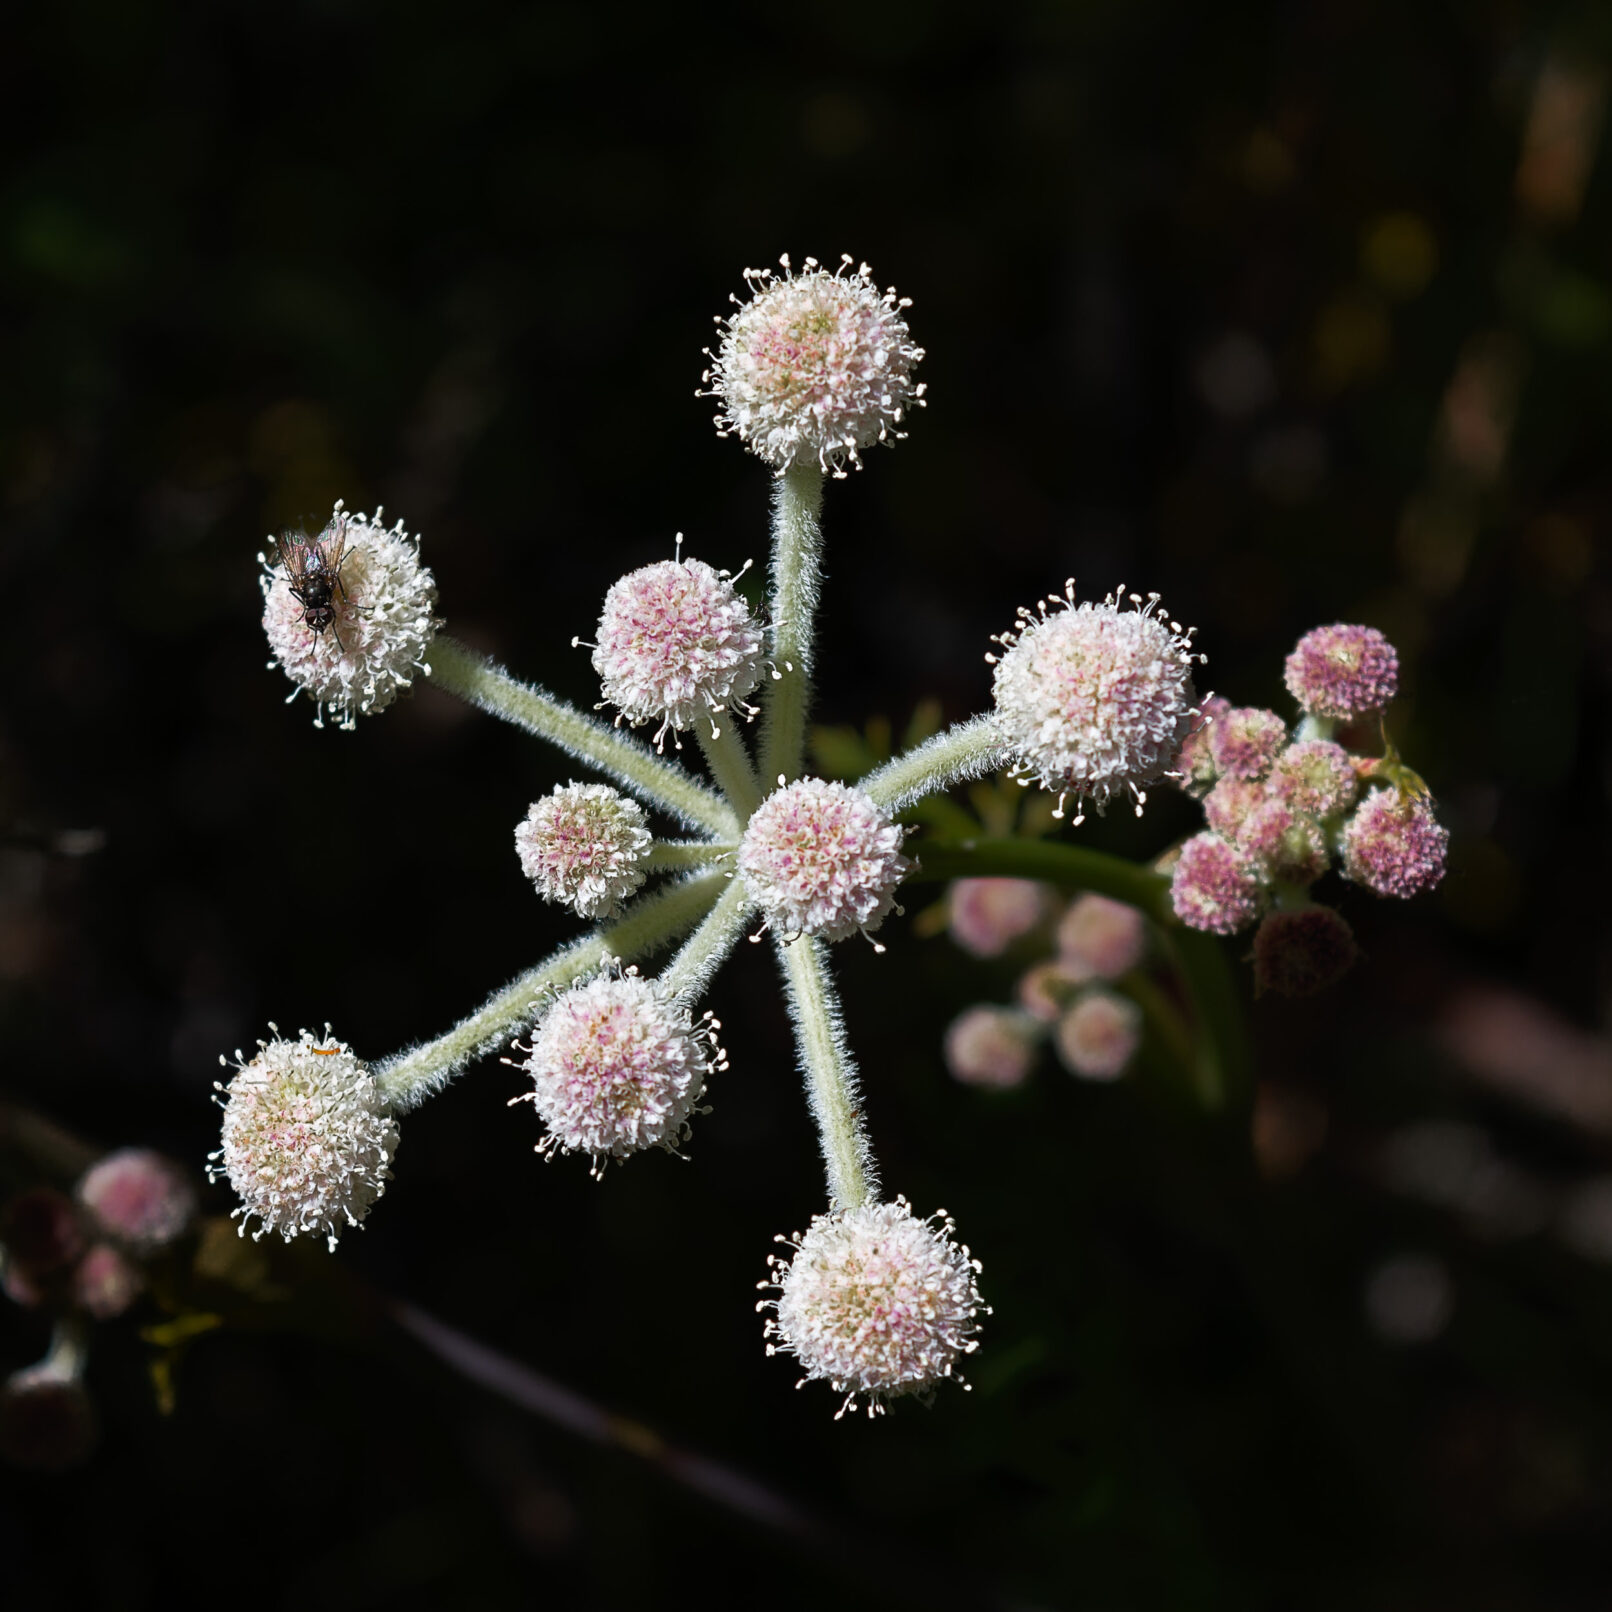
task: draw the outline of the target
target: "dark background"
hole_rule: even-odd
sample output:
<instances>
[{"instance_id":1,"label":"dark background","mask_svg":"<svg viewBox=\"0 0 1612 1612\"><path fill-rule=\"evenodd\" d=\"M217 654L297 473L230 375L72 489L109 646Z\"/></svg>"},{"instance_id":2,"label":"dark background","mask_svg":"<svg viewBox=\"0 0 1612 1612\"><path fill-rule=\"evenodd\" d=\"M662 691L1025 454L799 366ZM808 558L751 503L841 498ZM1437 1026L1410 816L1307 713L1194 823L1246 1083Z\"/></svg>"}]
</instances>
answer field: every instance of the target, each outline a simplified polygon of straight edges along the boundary
<instances>
[{"instance_id":1,"label":"dark background","mask_svg":"<svg viewBox=\"0 0 1612 1612\"><path fill-rule=\"evenodd\" d=\"M605 587L686 532L692 553L724 566L765 557L766 469L713 432L699 356L745 265L849 251L909 297L930 398L905 444L829 490L821 718L903 722L926 694L957 718L987 702L986 636L1064 578L1158 589L1209 655L1208 685L1282 710L1281 657L1311 624L1371 620L1400 645L1407 674L1393 732L1456 836L1446 887L1409 907L1333 888L1368 954L1347 984L1313 1004L1249 1003L1262 1086L1255 1119L1185 1114L1140 1081L1094 1089L1047 1062L1022 1091L992 1099L946 1077L938 1038L963 1002L1008 997L1015 965L971 966L942 938L837 953L887 1186L956 1213L996 1310L964 1394L855 1424L762 1351L752 1292L775 1232L804 1226L823 1190L766 948L743 947L712 993L734 1059L685 1164L657 1155L591 1183L575 1158L542 1167L517 1076L490 1060L405 1123L399 1173L363 1235L292 1260L304 1301L202 1340L181 1360L175 1413L154 1410L137 1316L101 1329L89 1379L104 1425L96 1459L65 1477L0 1474L0 1552L8 1607L662 1605L675 1601L1138 1608L1595 1608L1612 1594L1612 1215L1594 1213L1612 1139L1606 836L1612 181L1593 127L1612 48L1590 5L823 4L738 12L574 5L108 4L58 5L0 63L4 714L0 721L0 1087L101 1145L155 1144L198 1167L215 1140L217 1055L280 1026L324 1023L371 1057L438 1030L571 932L519 878L510 829L568 765L429 689L349 734L316 730L264 662L254 555L268 532L379 502L422 534L451 629L579 703L597 697L584 650ZM586 1442L461 1380L352 1299L397 1296L795 1501L817 1521L795 1541L735 1516L635 1454ZM1161 795L1141 825L1117 814L1079 837L1140 856L1191 830L1193 809ZM1431 1121L1479 1158L1465 1173L1388 1166ZM45 1323L5 1305L0 1366L38 1358ZM61 856L53 835L104 829L104 850Z\"/></svg>"}]
</instances>

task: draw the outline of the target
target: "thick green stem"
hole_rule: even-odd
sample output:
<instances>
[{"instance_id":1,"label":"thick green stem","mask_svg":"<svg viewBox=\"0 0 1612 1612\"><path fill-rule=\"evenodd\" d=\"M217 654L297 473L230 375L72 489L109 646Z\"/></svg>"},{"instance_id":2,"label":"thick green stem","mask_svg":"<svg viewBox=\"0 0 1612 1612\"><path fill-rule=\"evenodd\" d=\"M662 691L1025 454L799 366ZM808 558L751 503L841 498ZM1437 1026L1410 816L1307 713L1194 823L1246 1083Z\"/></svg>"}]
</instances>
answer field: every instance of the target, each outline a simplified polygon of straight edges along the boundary
<instances>
[{"instance_id":1,"label":"thick green stem","mask_svg":"<svg viewBox=\"0 0 1612 1612\"><path fill-rule=\"evenodd\" d=\"M696 723L695 732L710 771L741 822L746 821L759 803L761 797L754 768L739 731L739 726L731 709L721 714L720 726L714 735L708 734L702 720Z\"/></svg>"},{"instance_id":2,"label":"thick green stem","mask_svg":"<svg viewBox=\"0 0 1612 1612\"><path fill-rule=\"evenodd\" d=\"M735 842L676 841L657 841L640 866L646 872L704 867L733 857L739 847Z\"/></svg>"},{"instance_id":3,"label":"thick green stem","mask_svg":"<svg viewBox=\"0 0 1612 1612\"><path fill-rule=\"evenodd\" d=\"M801 935L790 941L775 940L784 973L801 1065L825 1160L832 1208L856 1208L876 1200L878 1187L876 1167L863 1123L856 1070L846 1046L842 1017L827 966L826 946L818 937Z\"/></svg>"},{"instance_id":4,"label":"thick green stem","mask_svg":"<svg viewBox=\"0 0 1612 1612\"><path fill-rule=\"evenodd\" d=\"M776 676L766 701L759 772L766 788L770 789L780 775L794 781L803 771L806 719L811 697L815 615L821 588L821 533L819 521L823 494L823 473L816 464L805 464L781 472L774 483L771 613L772 623L771 650Z\"/></svg>"},{"instance_id":5,"label":"thick green stem","mask_svg":"<svg viewBox=\"0 0 1612 1612\"><path fill-rule=\"evenodd\" d=\"M741 879L733 878L725 892L659 978L663 985L689 1002L695 1001L704 993L713 975L727 957L743 931L751 906L749 897Z\"/></svg>"},{"instance_id":6,"label":"thick green stem","mask_svg":"<svg viewBox=\"0 0 1612 1612\"><path fill-rule=\"evenodd\" d=\"M736 838L741 826L731 807L682 770L659 757L637 739L591 717L533 685L524 684L447 634L438 634L430 649L430 679L435 685L550 742L688 824L725 839Z\"/></svg>"},{"instance_id":7,"label":"thick green stem","mask_svg":"<svg viewBox=\"0 0 1612 1612\"><path fill-rule=\"evenodd\" d=\"M383 1096L399 1113L414 1108L442 1087L469 1063L503 1043L515 1028L530 1018L546 992L563 988L611 956L629 960L651 953L694 925L716 903L728 885L723 872L696 874L637 902L617 921L579 938L542 963L520 975L444 1035L394 1056L374 1071Z\"/></svg>"},{"instance_id":8,"label":"thick green stem","mask_svg":"<svg viewBox=\"0 0 1612 1612\"><path fill-rule=\"evenodd\" d=\"M1161 930L1161 938L1186 992L1197 1031L1191 1074L1204 1106L1216 1110L1247 1105L1253 1094L1244 1016L1235 978L1221 942L1214 936L1178 924Z\"/></svg>"},{"instance_id":9,"label":"thick green stem","mask_svg":"<svg viewBox=\"0 0 1612 1612\"><path fill-rule=\"evenodd\" d=\"M907 882L931 881L980 876L1010 876L1041 880L1067 887L1094 891L1135 907L1161 923L1175 923L1167 901L1170 880L1165 876L1117 857L1083 847L1027 839L982 837L969 840L921 840L915 845L920 865Z\"/></svg>"},{"instance_id":10,"label":"thick green stem","mask_svg":"<svg viewBox=\"0 0 1612 1612\"><path fill-rule=\"evenodd\" d=\"M860 780L857 786L892 815L956 783L981 776L1006 764L1009 753L991 718L982 716L949 728L923 744L873 770Z\"/></svg>"}]
</instances>

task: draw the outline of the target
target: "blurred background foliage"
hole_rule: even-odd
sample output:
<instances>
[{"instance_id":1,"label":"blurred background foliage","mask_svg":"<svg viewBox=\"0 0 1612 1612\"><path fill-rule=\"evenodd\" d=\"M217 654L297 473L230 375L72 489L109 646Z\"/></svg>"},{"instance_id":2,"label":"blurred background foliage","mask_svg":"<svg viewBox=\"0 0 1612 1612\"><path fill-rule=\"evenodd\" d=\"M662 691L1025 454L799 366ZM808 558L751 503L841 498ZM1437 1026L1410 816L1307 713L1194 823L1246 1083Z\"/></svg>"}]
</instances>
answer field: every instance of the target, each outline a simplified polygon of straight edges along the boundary
<instances>
[{"instance_id":1,"label":"blurred background foliage","mask_svg":"<svg viewBox=\"0 0 1612 1612\"><path fill-rule=\"evenodd\" d=\"M938 1059L941 1028L965 1001L1005 997L1015 964L977 965L938 937L840 950L847 1009L889 1187L957 1214L996 1308L967 1395L853 1425L763 1355L751 1295L774 1232L805 1225L823 1190L766 949L744 947L713 994L734 1059L686 1164L655 1156L593 1185L575 1160L540 1168L515 1074L489 1062L405 1124L399 1176L362 1237L270 1257L300 1299L193 1343L158 1414L139 1314L101 1329L88 1377L104 1425L96 1458L61 1477L0 1473L6 1606L160 1608L206 1592L265 1607L659 1605L673 1601L1147 1608L1604 1608L1612 1591L1612 1047L1605 1036L1612 373L1612 169L1603 152L1612 27L1599 4L872 2L780 8L68 0L34 14L0 64L4 707L0 722L0 1088L99 1145L153 1144L197 1165L216 1139L216 1058L264 1030L325 1022L372 1056L441 1027L569 933L518 876L511 826L568 767L428 689L351 735L316 730L264 666L254 555L269 531L380 503L421 532L454 630L580 703L596 698L584 637L610 580L688 537L692 553L729 566L765 552L766 471L712 432L699 355L747 264L849 251L910 297L931 401L901 448L830 491L822 721L903 725L929 695L953 718L985 705L987 635L1072 573L1088 594L1141 585L1198 628L1212 688L1282 709L1281 657L1311 624L1364 619L1389 632L1408 668L1391 730L1455 833L1440 895L1406 907L1341 893L1367 956L1345 985L1313 1003L1250 1002L1260 1081L1252 1114L1185 1115L1142 1081L1082 1087L1053 1067L998 1098L952 1084ZM631 1419L589 1442L462 1379L392 1325L376 1294L409 1303ZM701 1497L642 1430L746 1471L814 1519L782 1533ZM1120 813L1077 832L1124 855L1156 854L1196 816L1161 792L1140 824ZM44 1351L38 1317L0 1306L0 1365Z\"/></svg>"}]
</instances>

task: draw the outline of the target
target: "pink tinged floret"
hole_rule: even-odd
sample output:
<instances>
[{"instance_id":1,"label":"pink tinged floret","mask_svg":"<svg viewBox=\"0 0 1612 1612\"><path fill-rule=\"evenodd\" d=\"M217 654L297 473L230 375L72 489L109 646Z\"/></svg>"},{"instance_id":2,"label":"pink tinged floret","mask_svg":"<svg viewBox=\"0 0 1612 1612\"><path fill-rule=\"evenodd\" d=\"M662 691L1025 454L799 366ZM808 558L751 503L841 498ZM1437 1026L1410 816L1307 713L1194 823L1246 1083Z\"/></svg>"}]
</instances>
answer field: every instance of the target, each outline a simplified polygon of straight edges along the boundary
<instances>
[{"instance_id":1,"label":"pink tinged floret","mask_svg":"<svg viewBox=\"0 0 1612 1612\"><path fill-rule=\"evenodd\" d=\"M568 783L530 807L526 818L515 829L515 844L522 868L544 899L565 905L587 919L611 916L646 880L642 865L654 845L643 808L607 785Z\"/></svg>"},{"instance_id":2,"label":"pink tinged floret","mask_svg":"<svg viewBox=\"0 0 1612 1612\"><path fill-rule=\"evenodd\" d=\"M1082 984L1094 977L1089 967L1063 960L1053 960L1034 965L1021 976L1016 991L1019 1004L1031 1017L1044 1024L1053 1023L1059 1018Z\"/></svg>"},{"instance_id":3,"label":"pink tinged floret","mask_svg":"<svg viewBox=\"0 0 1612 1612\"><path fill-rule=\"evenodd\" d=\"M144 1280L139 1269L122 1253L110 1244L98 1243L90 1248L74 1269L71 1284L71 1294L74 1304L98 1321L110 1319L127 1310L144 1288Z\"/></svg>"},{"instance_id":4,"label":"pink tinged floret","mask_svg":"<svg viewBox=\"0 0 1612 1612\"><path fill-rule=\"evenodd\" d=\"M195 1192L179 1167L161 1154L149 1149L125 1148L106 1155L85 1173L74 1191L102 1232L140 1254L152 1253L184 1234L197 1208Z\"/></svg>"},{"instance_id":5,"label":"pink tinged floret","mask_svg":"<svg viewBox=\"0 0 1612 1612\"><path fill-rule=\"evenodd\" d=\"M1287 726L1275 712L1259 708L1237 708L1224 713L1209 732L1210 753L1220 776L1251 780L1264 779L1287 738Z\"/></svg>"},{"instance_id":6,"label":"pink tinged floret","mask_svg":"<svg viewBox=\"0 0 1612 1612\"><path fill-rule=\"evenodd\" d=\"M340 500L318 541L328 546L344 536L345 548L333 597L334 624L319 632L307 623L305 607L292 592L285 566L262 555L263 622L274 659L297 687L315 701L317 726L329 712L343 729L353 729L357 715L377 712L391 705L420 672L428 672L427 651L441 623L435 615L436 587L431 571L420 562L418 538L409 536L401 522L384 528L380 507L372 516L346 513Z\"/></svg>"},{"instance_id":7,"label":"pink tinged floret","mask_svg":"<svg viewBox=\"0 0 1612 1612\"><path fill-rule=\"evenodd\" d=\"M1324 836L1315 818L1294 811L1281 801L1266 799L1247 814L1233 836L1238 848L1261 864L1273 880L1306 886L1322 876L1331 862Z\"/></svg>"},{"instance_id":8,"label":"pink tinged floret","mask_svg":"<svg viewBox=\"0 0 1612 1612\"><path fill-rule=\"evenodd\" d=\"M869 1416L883 1412L893 1398L913 1393L927 1400L942 1381L961 1381L956 1367L975 1349L979 1315L986 1313L976 1282L980 1264L952 1237L956 1226L942 1211L924 1221L914 1216L906 1199L817 1215L804 1236L777 1239L795 1250L790 1257L772 1256L768 1283L778 1294L757 1307L774 1312L765 1329L768 1353L794 1354L803 1370L799 1385L821 1379L846 1396L837 1415L856 1409L858 1395L866 1397Z\"/></svg>"},{"instance_id":9,"label":"pink tinged floret","mask_svg":"<svg viewBox=\"0 0 1612 1612\"><path fill-rule=\"evenodd\" d=\"M953 942L980 959L998 956L1016 940L1036 927L1047 911L1047 888L1035 881L1005 877L984 877L955 880L950 887L948 901L948 929Z\"/></svg>"},{"instance_id":10,"label":"pink tinged floret","mask_svg":"<svg viewBox=\"0 0 1612 1612\"><path fill-rule=\"evenodd\" d=\"M1256 995L1269 991L1289 997L1309 996L1335 984L1350 970L1359 955L1350 926L1334 909L1321 905L1271 912L1263 919L1252 944Z\"/></svg>"},{"instance_id":11,"label":"pink tinged floret","mask_svg":"<svg viewBox=\"0 0 1612 1612\"><path fill-rule=\"evenodd\" d=\"M1124 1073L1140 1046L1142 1023L1140 1009L1129 998L1098 986L1082 993L1059 1020L1053 1043L1061 1063L1076 1077L1095 1081L1112 1081Z\"/></svg>"},{"instance_id":12,"label":"pink tinged floret","mask_svg":"<svg viewBox=\"0 0 1612 1612\"><path fill-rule=\"evenodd\" d=\"M1203 804L1206 821L1213 830L1229 840L1235 838L1246 818L1267 799L1265 787L1260 783L1234 777L1220 779L1204 798Z\"/></svg>"},{"instance_id":13,"label":"pink tinged floret","mask_svg":"<svg viewBox=\"0 0 1612 1612\"><path fill-rule=\"evenodd\" d=\"M1204 699L1169 773L1189 794L1200 795L1214 783L1218 775L1212 752L1212 739L1215 726L1232 708L1230 701L1217 695Z\"/></svg>"},{"instance_id":14,"label":"pink tinged floret","mask_svg":"<svg viewBox=\"0 0 1612 1612\"><path fill-rule=\"evenodd\" d=\"M750 714L744 700L763 678L762 629L729 575L693 558L652 563L621 578L607 592L591 657L607 703L615 705L630 725L657 722L656 744L661 745L668 730L682 733L703 720L718 734L717 715L735 706Z\"/></svg>"},{"instance_id":15,"label":"pink tinged floret","mask_svg":"<svg viewBox=\"0 0 1612 1612\"><path fill-rule=\"evenodd\" d=\"M903 830L863 792L842 783L806 778L778 789L758 806L747 827L738 852L738 870L766 922L789 937L804 933L835 942L857 933L872 934L895 907L894 890L913 864L901 854Z\"/></svg>"},{"instance_id":16,"label":"pink tinged floret","mask_svg":"<svg viewBox=\"0 0 1612 1612\"><path fill-rule=\"evenodd\" d=\"M1253 923L1265 904L1266 891L1257 866L1230 843L1215 833L1201 833L1185 842L1172 874L1171 901L1176 915L1188 926L1215 934L1231 935Z\"/></svg>"},{"instance_id":17,"label":"pink tinged floret","mask_svg":"<svg viewBox=\"0 0 1612 1612\"><path fill-rule=\"evenodd\" d=\"M912 342L905 315L909 300L877 288L865 263L856 268L848 255L832 273L808 257L798 275L784 257L782 279L769 270L746 270L752 296L727 321L717 320L722 334L701 394L719 399L718 435L734 435L775 470L812 462L843 477L846 462L859 467L861 448L902 439L901 423L909 408L922 405L924 388L912 376L924 352Z\"/></svg>"},{"instance_id":18,"label":"pink tinged floret","mask_svg":"<svg viewBox=\"0 0 1612 1612\"><path fill-rule=\"evenodd\" d=\"M1286 660L1285 685L1298 703L1311 715L1345 722L1385 709L1397 692L1399 666L1396 650L1378 630L1367 626L1338 624L1316 628L1302 638Z\"/></svg>"},{"instance_id":19,"label":"pink tinged floret","mask_svg":"<svg viewBox=\"0 0 1612 1612\"><path fill-rule=\"evenodd\" d=\"M710 1072L728 1067L714 1034L721 1027L708 1013L697 1025L678 1002L632 968L620 973L606 972L561 994L547 1009L519 1066L532 1076L533 1090L515 1101L532 1101L547 1129L537 1151L547 1154L579 1152L590 1155L596 1177L607 1163L653 1147L674 1153L687 1136Z\"/></svg>"},{"instance_id":20,"label":"pink tinged floret","mask_svg":"<svg viewBox=\"0 0 1612 1612\"><path fill-rule=\"evenodd\" d=\"M1036 612L1021 609L1017 626L997 638L1005 653L986 657L995 664L995 720L1023 782L1034 781L1059 796L1058 816L1067 797L1076 797L1078 824L1088 801L1100 812L1116 794L1131 797L1140 813L1147 785L1169 774L1198 713L1190 668L1200 657L1191 650L1191 634L1158 610L1158 596L1114 593L1098 605L1088 601L1075 605L1072 580L1063 595L1042 601Z\"/></svg>"},{"instance_id":21,"label":"pink tinged floret","mask_svg":"<svg viewBox=\"0 0 1612 1612\"><path fill-rule=\"evenodd\" d=\"M1345 876L1382 896L1409 898L1437 887L1444 875L1450 833L1437 821L1428 798L1390 788L1373 789L1345 826L1343 838Z\"/></svg>"},{"instance_id":22,"label":"pink tinged floret","mask_svg":"<svg viewBox=\"0 0 1612 1612\"><path fill-rule=\"evenodd\" d=\"M1072 969L1095 977L1115 979L1135 968L1146 951L1146 921L1136 908L1089 891L1076 898L1066 910L1056 931L1059 960Z\"/></svg>"},{"instance_id":23,"label":"pink tinged floret","mask_svg":"<svg viewBox=\"0 0 1612 1612\"><path fill-rule=\"evenodd\" d=\"M1267 783L1267 793L1293 810L1318 818L1330 817L1347 810L1358 797L1359 783L1351 756L1341 746L1325 740L1310 740L1292 744L1277 758Z\"/></svg>"},{"instance_id":24,"label":"pink tinged floret","mask_svg":"<svg viewBox=\"0 0 1612 1612\"><path fill-rule=\"evenodd\" d=\"M288 1242L300 1233L323 1233L333 1250L343 1226L358 1226L384 1191L400 1136L389 1106L369 1070L345 1044L330 1038L328 1031L321 1039L304 1030L298 1040L260 1041L257 1056L238 1066L228 1085L216 1085L224 1112L222 1146L210 1156L209 1177L226 1176L242 1203L231 1215L240 1218L243 1235L254 1215L261 1223L253 1238L278 1230Z\"/></svg>"},{"instance_id":25,"label":"pink tinged floret","mask_svg":"<svg viewBox=\"0 0 1612 1612\"><path fill-rule=\"evenodd\" d=\"M1008 1090L1023 1083L1035 1060L1037 1024L1023 1013L988 1005L977 1005L967 1009L950 1023L943 1040L943 1056L950 1074L964 1084Z\"/></svg>"}]
</instances>

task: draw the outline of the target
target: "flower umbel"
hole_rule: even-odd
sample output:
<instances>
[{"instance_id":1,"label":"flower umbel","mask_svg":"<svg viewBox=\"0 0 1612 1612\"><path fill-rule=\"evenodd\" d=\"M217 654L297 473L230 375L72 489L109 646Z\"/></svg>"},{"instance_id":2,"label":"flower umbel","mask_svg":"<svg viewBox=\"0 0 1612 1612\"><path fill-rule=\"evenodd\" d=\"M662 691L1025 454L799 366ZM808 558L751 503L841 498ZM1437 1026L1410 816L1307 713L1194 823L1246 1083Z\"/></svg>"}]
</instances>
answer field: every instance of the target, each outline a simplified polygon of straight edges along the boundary
<instances>
[{"instance_id":1,"label":"flower umbel","mask_svg":"<svg viewBox=\"0 0 1612 1612\"><path fill-rule=\"evenodd\" d=\"M1158 595L1126 597L1120 589L1100 603L1075 603L1072 579L1063 594L1041 601L1037 613L1021 609L1016 627L996 637L1006 653L986 656L995 666L996 722L1015 755L1018 771L1059 796L1058 816L1068 795L1076 796L1078 825L1087 799L1101 812L1115 794L1130 793L1141 812L1145 785L1166 776L1192 730L1197 709L1190 668L1200 657L1191 650L1191 634L1158 610Z\"/></svg>"},{"instance_id":2,"label":"flower umbel","mask_svg":"<svg viewBox=\"0 0 1612 1612\"><path fill-rule=\"evenodd\" d=\"M832 274L808 257L798 275L782 257L783 277L763 268L744 272L753 296L720 326L719 347L702 379L722 405L716 421L719 435L735 435L775 470L812 461L842 477L844 462L860 466L859 449L904 436L898 427L909 407L922 405L924 386L913 383L912 370L924 355L911 339L904 312L910 300L878 290L865 263L852 270L849 255Z\"/></svg>"},{"instance_id":3,"label":"flower umbel","mask_svg":"<svg viewBox=\"0 0 1612 1612\"><path fill-rule=\"evenodd\" d=\"M795 1354L804 1372L800 1383L821 1378L846 1397L836 1418L855 1408L858 1394L866 1396L869 1416L882 1413L891 1399L910 1393L928 1399L939 1382L956 1377L957 1362L976 1348L977 1316L986 1312L975 1281L981 1265L953 1240L954 1222L941 1211L923 1221L914 1216L905 1198L816 1216L804 1236L777 1239L795 1248L792 1257L771 1256L772 1277L762 1287L776 1287L778 1297L757 1307L774 1311L765 1328L769 1353Z\"/></svg>"},{"instance_id":4,"label":"flower umbel","mask_svg":"<svg viewBox=\"0 0 1612 1612\"><path fill-rule=\"evenodd\" d=\"M780 788L761 803L748 824L737 856L740 876L767 921L788 936L805 933L833 941L876 930L894 906L894 888L913 865L900 851L903 833L863 792L842 783L806 778Z\"/></svg>"},{"instance_id":5,"label":"flower umbel","mask_svg":"<svg viewBox=\"0 0 1612 1612\"><path fill-rule=\"evenodd\" d=\"M515 844L522 868L544 899L568 906L581 917L595 919L613 914L646 880L641 865L654 843L643 808L607 785L573 783L557 787L549 796L532 804L525 819L515 829Z\"/></svg>"},{"instance_id":6,"label":"flower umbel","mask_svg":"<svg viewBox=\"0 0 1612 1612\"><path fill-rule=\"evenodd\" d=\"M327 709L345 730L353 729L356 716L386 709L419 671L428 671L425 656L440 621L435 617L436 587L432 573L420 563L418 539L409 537L401 521L390 528L382 527L379 507L373 516L347 514L338 499L330 522L314 541L337 572L330 599L333 621L323 628L294 591L295 580L284 562L262 557L263 622L275 660L297 686L314 700L318 727Z\"/></svg>"},{"instance_id":7,"label":"flower umbel","mask_svg":"<svg viewBox=\"0 0 1612 1612\"><path fill-rule=\"evenodd\" d=\"M346 1044L302 1030L297 1041L276 1040L258 1043L259 1051L249 1062L241 1063L227 1085L216 1083L224 1113L222 1147L210 1156L209 1179L226 1176L242 1202L231 1214L240 1217L242 1235L253 1214L262 1222L253 1238L274 1229L289 1241L300 1232L323 1232L333 1250L342 1227L359 1225L384 1190L398 1142L398 1128L371 1074Z\"/></svg>"}]
</instances>

